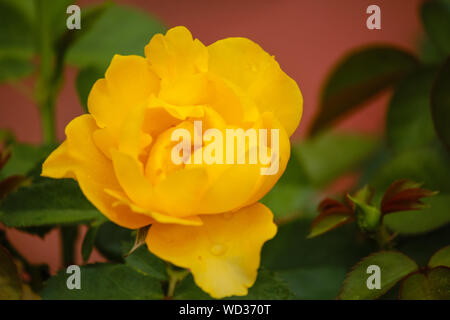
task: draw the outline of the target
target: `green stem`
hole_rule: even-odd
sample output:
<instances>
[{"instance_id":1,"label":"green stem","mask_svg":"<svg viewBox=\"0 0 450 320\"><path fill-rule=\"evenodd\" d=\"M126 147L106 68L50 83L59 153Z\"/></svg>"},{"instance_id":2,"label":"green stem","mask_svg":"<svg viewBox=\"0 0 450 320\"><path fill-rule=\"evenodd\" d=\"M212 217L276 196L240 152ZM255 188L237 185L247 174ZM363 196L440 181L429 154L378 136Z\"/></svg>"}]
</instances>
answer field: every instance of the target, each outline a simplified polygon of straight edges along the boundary
<instances>
[{"instance_id":1,"label":"green stem","mask_svg":"<svg viewBox=\"0 0 450 320\"><path fill-rule=\"evenodd\" d=\"M391 241L393 237L392 236L389 232L384 224L382 223L377 231L374 236L374 238L377 242L381 249L391 249L392 247L392 243Z\"/></svg>"},{"instance_id":2,"label":"green stem","mask_svg":"<svg viewBox=\"0 0 450 320\"><path fill-rule=\"evenodd\" d=\"M56 136L54 116L55 103L57 94L57 81L61 76L55 72L62 72L55 68L55 55L52 37L50 21L48 9L44 1L36 1L36 13L39 23L37 27L38 40L37 47L40 60L39 63L39 71L37 81L35 88L35 98L39 108L41 118L43 137L44 143L52 143L56 142Z\"/></svg>"},{"instance_id":3,"label":"green stem","mask_svg":"<svg viewBox=\"0 0 450 320\"><path fill-rule=\"evenodd\" d=\"M183 280L189 273L189 270L183 269L178 268L170 264L167 264L166 268L168 276L169 276L169 281L168 288L166 296L167 299L171 299L174 295L175 289L177 284Z\"/></svg>"},{"instance_id":4,"label":"green stem","mask_svg":"<svg viewBox=\"0 0 450 320\"><path fill-rule=\"evenodd\" d=\"M64 267L75 264L75 245L78 235L78 226L63 226L60 228L61 236L62 258L62 263Z\"/></svg>"},{"instance_id":5,"label":"green stem","mask_svg":"<svg viewBox=\"0 0 450 320\"><path fill-rule=\"evenodd\" d=\"M56 141L55 118L54 115L54 103L51 101L49 101L40 106L40 112L42 128L43 136L43 141L46 145L47 144L55 143Z\"/></svg>"}]
</instances>

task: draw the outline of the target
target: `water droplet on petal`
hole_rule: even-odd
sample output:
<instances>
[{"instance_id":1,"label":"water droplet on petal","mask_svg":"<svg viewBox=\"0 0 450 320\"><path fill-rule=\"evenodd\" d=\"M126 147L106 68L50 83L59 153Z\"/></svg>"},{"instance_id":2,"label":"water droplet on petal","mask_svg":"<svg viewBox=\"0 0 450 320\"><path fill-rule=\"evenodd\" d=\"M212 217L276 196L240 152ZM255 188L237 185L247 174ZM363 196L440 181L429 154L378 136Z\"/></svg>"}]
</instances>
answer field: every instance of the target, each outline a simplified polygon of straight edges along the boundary
<instances>
[{"instance_id":1,"label":"water droplet on petal","mask_svg":"<svg viewBox=\"0 0 450 320\"><path fill-rule=\"evenodd\" d=\"M211 248L211 250L210 250L212 254L217 256L222 255L226 252L226 246L221 244L214 244Z\"/></svg>"}]
</instances>

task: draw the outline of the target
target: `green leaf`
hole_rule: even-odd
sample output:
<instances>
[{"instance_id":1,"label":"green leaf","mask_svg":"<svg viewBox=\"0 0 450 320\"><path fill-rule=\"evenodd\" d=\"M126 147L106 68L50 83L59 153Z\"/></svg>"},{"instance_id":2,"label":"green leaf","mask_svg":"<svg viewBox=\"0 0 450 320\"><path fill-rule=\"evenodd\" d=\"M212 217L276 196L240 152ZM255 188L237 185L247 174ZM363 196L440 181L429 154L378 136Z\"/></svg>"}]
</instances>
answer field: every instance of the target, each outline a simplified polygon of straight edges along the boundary
<instances>
[{"instance_id":1,"label":"green leaf","mask_svg":"<svg viewBox=\"0 0 450 320\"><path fill-rule=\"evenodd\" d=\"M295 296L284 279L280 277L277 273L263 269L258 270L258 276L254 285L250 289L249 287L248 295L244 296L234 296L224 300L286 300L295 298ZM173 298L179 300L207 300L212 299L209 295L201 290L195 283L191 274L189 274L177 285Z\"/></svg>"},{"instance_id":2,"label":"green leaf","mask_svg":"<svg viewBox=\"0 0 450 320\"><path fill-rule=\"evenodd\" d=\"M69 49L67 58L70 63L80 67L95 66L105 71L114 54L128 55L133 54L143 55L145 46L155 33L164 32L165 29L159 21L138 10L123 6L114 5L107 8L102 16L95 24L89 32L82 36L76 44Z\"/></svg>"},{"instance_id":3,"label":"green leaf","mask_svg":"<svg viewBox=\"0 0 450 320\"><path fill-rule=\"evenodd\" d=\"M403 234L416 234L428 232L444 225L450 223L450 213L448 209L450 206L450 194L439 194L430 198L423 199L423 202L428 206L421 210L404 211L392 213L384 217L385 224L393 231Z\"/></svg>"},{"instance_id":4,"label":"green leaf","mask_svg":"<svg viewBox=\"0 0 450 320\"><path fill-rule=\"evenodd\" d=\"M362 241L356 237L357 231L355 224L347 224L333 231L311 239L306 238L309 232L311 220L301 219L279 227L276 237L263 246L261 264L264 268L275 271L289 270L301 268L312 268L325 266L330 267L342 267L346 270L355 264L363 257L368 255L373 249L370 243Z\"/></svg>"},{"instance_id":5,"label":"green leaf","mask_svg":"<svg viewBox=\"0 0 450 320\"><path fill-rule=\"evenodd\" d=\"M314 221L317 222L313 224L311 228L311 232L309 233L308 238L312 238L327 232L338 227L347 222L350 217L347 213L335 213L333 214L329 214L322 217Z\"/></svg>"},{"instance_id":6,"label":"green leaf","mask_svg":"<svg viewBox=\"0 0 450 320\"><path fill-rule=\"evenodd\" d=\"M34 18L32 15L33 9L33 4L31 0L23 1L0 0L0 21L2 21L2 26L0 29L0 82L6 82L13 81L28 75L33 71L33 66L31 62L31 57L34 50L33 28Z\"/></svg>"},{"instance_id":7,"label":"green leaf","mask_svg":"<svg viewBox=\"0 0 450 320\"><path fill-rule=\"evenodd\" d=\"M375 138L368 136L352 134L332 132L328 132L304 141L294 147L292 156L297 156L300 162L304 167L307 174L313 186L321 187L335 180L344 174L353 170L371 155L377 148L378 142Z\"/></svg>"},{"instance_id":8,"label":"green leaf","mask_svg":"<svg viewBox=\"0 0 450 320\"><path fill-rule=\"evenodd\" d=\"M322 94L319 112L314 121L310 129L310 134L315 134L335 121L354 110L364 102L394 84L418 65L417 59L408 53L399 49L388 46L373 46L351 52L345 57L339 63L331 73L325 84Z\"/></svg>"},{"instance_id":9,"label":"green leaf","mask_svg":"<svg viewBox=\"0 0 450 320\"><path fill-rule=\"evenodd\" d=\"M4 82L13 81L26 76L30 74L33 70L33 66L31 62L25 59L18 57L0 57L0 82Z\"/></svg>"},{"instance_id":10,"label":"green leaf","mask_svg":"<svg viewBox=\"0 0 450 320\"><path fill-rule=\"evenodd\" d=\"M102 215L84 196L75 181L68 179L44 179L39 183L35 183L28 187L21 188L16 192L7 197L2 203L0 207L0 221L9 227L30 227L65 224L73 224L95 220L102 219Z\"/></svg>"},{"instance_id":11,"label":"green leaf","mask_svg":"<svg viewBox=\"0 0 450 320\"><path fill-rule=\"evenodd\" d=\"M90 31L95 24L101 17L104 13L112 4L108 1L101 4L87 7L82 9L81 14L80 22L81 24L80 29L73 29L73 30L66 28L64 30L55 40L54 46L54 50L56 53L54 76L58 77L63 73L64 65L66 59L66 55L69 48L73 46L84 35Z\"/></svg>"},{"instance_id":12,"label":"green leaf","mask_svg":"<svg viewBox=\"0 0 450 320\"><path fill-rule=\"evenodd\" d=\"M315 210L316 201L314 200L317 192L311 186L304 168L303 167L295 156L291 156L288 162L287 167L281 178L262 200L262 203L269 207L274 214L279 223L293 219L308 212Z\"/></svg>"},{"instance_id":13,"label":"green leaf","mask_svg":"<svg viewBox=\"0 0 450 320\"><path fill-rule=\"evenodd\" d=\"M294 293L290 289L286 282L276 273L268 270L260 269L258 273L257 279L255 283L248 291L248 296L234 296L228 299L237 300L285 300L294 299L295 297Z\"/></svg>"},{"instance_id":14,"label":"green leaf","mask_svg":"<svg viewBox=\"0 0 450 320\"><path fill-rule=\"evenodd\" d=\"M429 37L424 37L421 41L419 51L420 49L420 55L422 62L426 65L435 65L439 64L446 59L446 54L441 51L434 43Z\"/></svg>"},{"instance_id":15,"label":"green leaf","mask_svg":"<svg viewBox=\"0 0 450 320\"><path fill-rule=\"evenodd\" d=\"M450 160L449 156L436 141L435 145L401 152L393 156L388 157L380 168L373 173L369 184L376 188L379 197L381 197L383 191L387 189L392 182L401 179L407 179L424 183L423 188L440 191L438 195L424 199L424 203L428 205L426 208L416 211L408 211L392 213L385 216L384 221L389 228L394 231L406 234L415 234L429 231L448 223L450 216L448 209L450 198L450 166L448 166Z\"/></svg>"},{"instance_id":16,"label":"green leaf","mask_svg":"<svg viewBox=\"0 0 450 320\"><path fill-rule=\"evenodd\" d=\"M87 67L80 70L77 75L76 80L76 87L78 96L83 107L86 113L88 112L87 103L88 96L90 92L92 87L96 81L104 76L104 72L99 69L95 67Z\"/></svg>"},{"instance_id":17,"label":"green leaf","mask_svg":"<svg viewBox=\"0 0 450 320\"><path fill-rule=\"evenodd\" d=\"M57 39L55 44L56 50L58 54L65 55L67 49L71 47L79 39L84 35L89 32L104 13L112 4L111 2L107 1L98 5L90 6L86 7L81 10L80 25L81 29L70 29L66 28L59 38ZM68 17L68 15L65 16Z\"/></svg>"},{"instance_id":18,"label":"green leaf","mask_svg":"<svg viewBox=\"0 0 450 320\"><path fill-rule=\"evenodd\" d=\"M0 300L16 300L21 299L22 295L22 287L21 282L16 266L9 253L4 248L0 246Z\"/></svg>"},{"instance_id":19,"label":"green leaf","mask_svg":"<svg viewBox=\"0 0 450 320\"><path fill-rule=\"evenodd\" d=\"M353 267L347 276L344 282L339 295L338 299L349 300L376 299L385 293L404 277L418 269L418 267L416 263L408 257L401 253L396 251L382 251L373 254L365 258ZM381 288L379 289L368 289L367 284L367 279L371 276L367 272L367 268L372 265L379 266L381 274L380 276Z\"/></svg>"},{"instance_id":20,"label":"green leaf","mask_svg":"<svg viewBox=\"0 0 450 320\"><path fill-rule=\"evenodd\" d=\"M441 193L450 193L450 161L450 157L436 141L436 143L426 147L409 150L393 155L388 156L388 158L384 160L384 164L372 174L372 178L368 183L378 191L386 190L393 181L403 179L407 179L423 183L423 187L432 190L437 190Z\"/></svg>"},{"instance_id":21,"label":"green leaf","mask_svg":"<svg viewBox=\"0 0 450 320\"><path fill-rule=\"evenodd\" d=\"M338 294L341 285L346 273L346 269L343 267L338 267L318 266L316 267L304 268L282 271L278 273L280 277L284 279L295 295L297 299L322 299L335 299Z\"/></svg>"},{"instance_id":22,"label":"green leaf","mask_svg":"<svg viewBox=\"0 0 450 320\"><path fill-rule=\"evenodd\" d=\"M432 268L440 266L450 267L450 245L443 248L438 251L431 257L429 262L428 263L428 267Z\"/></svg>"},{"instance_id":23,"label":"green leaf","mask_svg":"<svg viewBox=\"0 0 450 320\"><path fill-rule=\"evenodd\" d=\"M11 157L7 163L0 172L0 179L12 175L26 175L30 170L34 168L46 158L54 148L54 146L47 145L39 146L35 146L26 144L14 143L11 148Z\"/></svg>"},{"instance_id":24,"label":"green leaf","mask_svg":"<svg viewBox=\"0 0 450 320\"><path fill-rule=\"evenodd\" d=\"M433 0L424 2L421 8L421 14L423 23L426 31L429 36L436 46L446 54L450 54L450 2L442 0Z\"/></svg>"},{"instance_id":25,"label":"green leaf","mask_svg":"<svg viewBox=\"0 0 450 320\"><path fill-rule=\"evenodd\" d=\"M434 84L431 94L431 107L434 126L439 137L450 152L450 89L450 57L439 71L439 72ZM450 38L450 32L447 37Z\"/></svg>"},{"instance_id":26,"label":"green leaf","mask_svg":"<svg viewBox=\"0 0 450 320\"><path fill-rule=\"evenodd\" d=\"M2 26L0 29L0 54L6 54L11 57L14 56L24 58L30 58L34 48L33 37L33 23L30 10L33 3L30 1L10 1L0 0L0 21L2 21Z\"/></svg>"},{"instance_id":27,"label":"green leaf","mask_svg":"<svg viewBox=\"0 0 450 320\"><path fill-rule=\"evenodd\" d=\"M102 219L99 219L90 224L89 228L85 236L82 244L82 248L81 250L83 262L86 262L89 258L91 254L95 244L95 240L99 227L106 221Z\"/></svg>"},{"instance_id":28,"label":"green leaf","mask_svg":"<svg viewBox=\"0 0 450 320\"><path fill-rule=\"evenodd\" d=\"M450 268L446 267L438 267L430 270L426 273L414 273L407 277L402 283L399 297L403 300L450 300Z\"/></svg>"},{"instance_id":29,"label":"green leaf","mask_svg":"<svg viewBox=\"0 0 450 320\"><path fill-rule=\"evenodd\" d=\"M178 300L212 300L212 298L205 292L200 289L194 282L192 274L189 273L180 283L176 286L174 294L173 299Z\"/></svg>"},{"instance_id":30,"label":"green leaf","mask_svg":"<svg viewBox=\"0 0 450 320\"><path fill-rule=\"evenodd\" d=\"M81 267L81 289L75 289L71 290L67 288L66 282L70 274L66 274L65 270L60 271L57 275L51 278L42 292L43 299L52 300L72 300L127 299L162 299L164 295L159 280L141 273L128 266L121 264L95 264Z\"/></svg>"},{"instance_id":31,"label":"green leaf","mask_svg":"<svg viewBox=\"0 0 450 320\"><path fill-rule=\"evenodd\" d=\"M132 231L128 229L119 226L109 221L108 221L101 225L97 233L97 236L95 240L95 245L99 252L108 259L114 261L120 262L124 261L124 245L131 247L133 243L134 239L132 235Z\"/></svg>"},{"instance_id":32,"label":"green leaf","mask_svg":"<svg viewBox=\"0 0 450 320\"><path fill-rule=\"evenodd\" d=\"M43 45L47 46L46 50L53 50L57 46L57 42L67 30L66 20L69 16L67 13L67 7L72 4L73 0L61 0L57 1L51 0L40 0L34 2L36 14L36 22L34 26L36 28L35 35L39 41L38 42L41 50Z\"/></svg>"},{"instance_id":33,"label":"green leaf","mask_svg":"<svg viewBox=\"0 0 450 320\"><path fill-rule=\"evenodd\" d=\"M412 148L425 146L429 144L431 140L435 138L435 133L431 119L430 100L431 89L436 73L435 69L426 69L416 72L402 81L396 88L390 103L387 115L387 137L388 143L394 150L399 151L407 150Z\"/></svg>"},{"instance_id":34,"label":"green leaf","mask_svg":"<svg viewBox=\"0 0 450 320\"><path fill-rule=\"evenodd\" d=\"M316 197L316 191L309 187L302 185L285 184L278 182L270 192L262 199L262 203L269 207L274 214L276 219L280 222L294 218L305 214L305 211L311 211L315 203L314 197Z\"/></svg>"},{"instance_id":35,"label":"green leaf","mask_svg":"<svg viewBox=\"0 0 450 320\"><path fill-rule=\"evenodd\" d=\"M165 266L164 262L151 253L146 246L141 246L128 256L125 259L126 264L136 270L144 274L155 278L162 281L167 281L167 275Z\"/></svg>"}]
</instances>

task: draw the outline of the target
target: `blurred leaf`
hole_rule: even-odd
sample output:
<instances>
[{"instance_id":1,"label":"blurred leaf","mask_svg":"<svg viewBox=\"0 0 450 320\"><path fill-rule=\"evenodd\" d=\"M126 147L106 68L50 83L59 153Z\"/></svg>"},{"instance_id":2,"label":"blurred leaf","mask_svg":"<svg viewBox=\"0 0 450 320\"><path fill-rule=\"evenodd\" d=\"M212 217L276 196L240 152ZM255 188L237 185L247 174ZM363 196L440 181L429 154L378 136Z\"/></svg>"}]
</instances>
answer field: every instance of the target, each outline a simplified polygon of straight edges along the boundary
<instances>
[{"instance_id":1,"label":"blurred leaf","mask_svg":"<svg viewBox=\"0 0 450 320\"><path fill-rule=\"evenodd\" d=\"M433 190L437 190L441 193L450 193L450 187L450 157L441 147L437 142L436 144L425 147L405 151L395 155L391 155L385 160L383 165L373 173L373 177L369 183L378 191L382 190L386 190L393 181L403 179L408 179L413 181L422 182L425 188Z\"/></svg>"},{"instance_id":2,"label":"blurred leaf","mask_svg":"<svg viewBox=\"0 0 450 320\"><path fill-rule=\"evenodd\" d=\"M234 296L228 299L237 300L285 300L294 299L295 297L294 293L290 289L286 282L276 273L268 270L260 269L258 272L258 276L256 281L254 285L249 289L247 296Z\"/></svg>"},{"instance_id":3,"label":"blurred leaf","mask_svg":"<svg viewBox=\"0 0 450 320\"><path fill-rule=\"evenodd\" d=\"M20 78L24 77L28 75L33 71L33 67L32 63L28 60L18 57L0 57L0 82L4 82L16 80Z\"/></svg>"},{"instance_id":4,"label":"blurred leaf","mask_svg":"<svg viewBox=\"0 0 450 320\"><path fill-rule=\"evenodd\" d=\"M385 293L400 280L407 275L417 270L418 268L417 264L407 256L399 252L393 251L382 251L373 254L365 258L353 267L347 276L344 282L338 298L345 300L353 300L376 299ZM379 267L381 271L381 275L380 279L381 285L381 289L368 289L366 282L370 275L367 272L367 268L371 265L375 265Z\"/></svg>"},{"instance_id":5,"label":"blurred leaf","mask_svg":"<svg viewBox=\"0 0 450 320\"><path fill-rule=\"evenodd\" d=\"M428 264L431 257L441 249L449 244L450 224L449 224L432 232L414 235L415 236L401 235L397 236L395 239L396 248L400 251L404 253L412 259L417 262L418 265L424 266Z\"/></svg>"},{"instance_id":6,"label":"blurred leaf","mask_svg":"<svg viewBox=\"0 0 450 320\"><path fill-rule=\"evenodd\" d=\"M65 55L67 49L73 45L79 39L84 35L89 32L102 16L107 9L113 4L108 1L101 3L102 4L85 7L81 10L80 25L81 29L69 29L66 27L60 37L57 39L55 44L58 54ZM68 16L66 14L66 19Z\"/></svg>"},{"instance_id":7,"label":"blurred leaf","mask_svg":"<svg viewBox=\"0 0 450 320\"><path fill-rule=\"evenodd\" d=\"M332 182L344 174L355 169L359 165L375 151L378 145L378 141L372 137L362 135L332 132L328 132L304 141L293 148L293 156L297 156L300 162L304 167L307 174L313 186L320 187Z\"/></svg>"},{"instance_id":8,"label":"blurred leaf","mask_svg":"<svg viewBox=\"0 0 450 320\"><path fill-rule=\"evenodd\" d=\"M115 300L122 299L163 299L163 293L159 280L136 271L130 267L122 264L95 264L80 267L81 271L81 290L74 289L70 291L67 287L66 282L70 275L66 274L65 270L60 271L57 275L49 279L46 286L42 292L43 299L52 300L88 300L111 299Z\"/></svg>"},{"instance_id":9,"label":"blurred leaf","mask_svg":"<svg viewBox=\"0 0 450 320\"><path fill-rule=\"evenodd\" d=\"M315 201L316 191L311 187L304 168L299 162L297 157L291 156L288 162L287 167L281 178L262 200L262 202L272 210L278 222L287 221L307 212L315 210L316 199Z\"/></svg>"},{"instance_id":10,"label":"blurred leaf","mask_svg":"<svg viewBox=\"0 0 450 320\"><path fill-rule=\"evenodd\" d=\"M279 272L287 270L302 268L335 267L342 267L346 270L355 264L363 257L368 255L374 248L372 244L357 236L358 234L355 224L349 224L316 238L307 239L310 227L311 220L302 219L278 227L277 236L265 244L262 251L261 265L266 269Z\"/></svg>"},{"instance_id":11,"label":"blurred leaf","mask_svg":"<svg viewBox=\"0 0 450 320\"><path fill-rule=\"evenodd\" d=\"M446 54L450 54L450 2L443 0L433 0L424 2L421 8L421 14L423 23L426 31L429 36L436 45Z\"/></svg>"},{"instance_id":12,"label":"blurred leaf","mask_svg":"<svg viewBox=\"0 0 450 320\"><path fill-rule=\"evenodd\" d=\"M296 149L297 145L301 145L301 142L296 142L292 144L291 151L292 155L289 159L287 166L285 171L277 183L285 184L290 185L304 185L306 186L310 184L309 178L304 166L300 161L298 157L293 156L294 149Z\"/></svg>"},{"instance_id":13,"label":"blurred leaf","mask_svg":"<svg viewBox=\"0 0 450 320\"><path fill-rule=\"evenodd\" d=\"M107 220L101 219L99 219L90 224L89 228L86 234L85 235L82 245L82 249L81 250L83 262L89 261L88 260L91 254L95 244L95 240L99 227Z\"/></svg>"},{"instance_id":14,"label":"blurred leaf","mask_svg":"<svg viewBox=\"0 0 450 320\"><path fill-rule=\"evenodd\" d=\"M70 179L45 179L43 182L35 183L28 187L21 188L16 192L7 197L2 203L0 207L0 221L9 227L25 227L80 223L98 219L102 219L102 215L83 195L76 182Z\"/></svg>"},{"instance_id":15,"label":"blurred leaf","mask_svg":"<svg viewBox=\"0 0 450 320\"><path fill-rule=\"evenodd\" d=\"M312 188L301 185L285 184L278 182L266 196L262 199L262 203L269 207L274 214L275 218L280 222L289 220L299 216L304 215L306 211L311 211L315 203L316 191Z\"/></svg>"},{"instance_id":16,"label":"blurred leaf","mask_svg":"<svg viewBox=\"0 0 450 320\"><path fill-rule=\"evenodd\" d=\"M0 0L0 21L2 21L2 26L0 29L0 52L2 56L5 55L9 56L10 58L14 57L23 59L30 58L34 48L33 38L32 17L30 16L29 7L34 4L29 0L23 1L10 1Z\"/></svg>"},{"instance_id":17,"label":"blurred leaf","mask_svg":"<svg viewBox=\"0 0 450 320\"><path fill-rule=\"evenodd\" d=\"M176 286L174 294L173 299L178 300L212 300L212 298L205 292L200 289L195 283L193 279L192 274L189 274Z\"/></svg>"},{"instance_id":18,"label":"blurred leaf","mask_svg":"<svg viewBox=\"0 0 450 320\"><path fill-rule=\"evenodd\" d=\"M6 197L9 193L11 193L15 191L21 186L23 186L29 184L29 181L27 177L17 175L13 175L8 177L3 180L0 180L0 200L1 200Z\"/></svg>"},{"instance_id":19,"label":"blurred leaf","mask_svg":"<svg viewBox=\"0 0 450 320\"><path fill-rule=\"evenodd\" d=\"M384 220L387 226L394 231L407 234L412 234L426 232L434 229L448 223L450 216L448 209L450 198L450 174L449 157L440 146L437 144L426 147L402 152L392 157L388 160L377 170L373 174L370 184L375 187L377 191L386 190L393 181L401 179L407 179L422 182L425 188L433 190L439 190L439 194L423 201L427 207L419 211L406 211L393 213L386 216ZM377 193L379 197L383 194Z\"/></svg>"},{"instance_id":20,"label":"blurred leaf","mask_svg":"<svg viewBox=\"0 0 450 320\"><path fill-rule=\"evenodd\" d=\"M314 121L310 129L310 134L315 134L331 124L343 116L356 109L361 104L395 83L418 65L417 59L408 53L399 49L388 46L372 46L351 52L345 57L339 63L330 74L322 92L319 112Z\"/></svg>"},{"instance_id":21,"label":"blurred leaf","mask_svg":"<svg viewBox=\"0 0 450 320\"><path fill-rule=\"evenodd\" d=\"M28 233L32 235L36 235L43 239L45 236L47 234L52 230L54 226L40 226L38 227L25 227L15 228L17 229L24 232Z\"/></svg>"},{"instance_id":22,"label":"blurred leaf","mask_svg":"<svg viewBox=\"0 0 450 320\"><path fill-rule=\"evenodd\" d=\"M283 300L294 299L295 296L284 279L274 272L263 269L258 270L258 276L254 285L249 290L247 296L233 296L230 298L226 298L226 300ZM213 299L198 287L196 285L191 274L187 275L175 289L174 299L203 300Z\"/></svg>"},{"instance_id":23,"label":"blurred leaf","mask_svg":"<svg viewBox=\"0 0 450 320\"><path fill-rule=\"evenodd\" d=\"M56 77L60 76L63 72L66 56L68 49L72 46L81 38L92 29L92 28L105 12L111 5L110 1L106 1L98 5L91 6L84 8L81 12L80 22L81 24L81 29L73 29L73 30L65 28L64 32L55 40L54 49L56 53L56 59L55 64L54 73Z\"/></svg>"},{"instance_id":24,"label":"blurred leaf","mask_svg":"<svg viewBox=\"0 0 450 320\"><path fill-rule=\"evenodd\" d=\"M4 178L11 175L25 175L38 164L43 161L54 148L54 146L45 145L41 146L36 146L25 144L16 143L11 146L11 157L6 165L4 166L0 172L0 178Z\"/></svg>"},{"instance_id":25,"label":"blurred leaf","mask_svg":"<svg viewBox=\"0 0 450 320\"><path fill-rule=\"evenodd\" d=\"M428 232L447 224L450 223L450 213L448 209L450 206L450 194L439 194L423 201L428 206L422 210L395 212L384 217L385 224L393 231L403 234L415 234Z\"/></svg>"},{"instance_id":26,"label":"blurred leaf","mask_svg":"<svg viewBox=\"0 0 450 320\"><path fill-rule=\"evenodd\" d=\"M450 245L443 248L438 251L431 257L429 262L428 265L431 269L432 268L440 266L450 267Z\"/></svg>"},{"instance_id":27,"label":"blurred leaf","mask_svg":"<svg viewBox=\"0 0 450 320\"><path fill-rule=\"evenodd\" d=\"M294 293L297 299L335 299L338 294L341 285L346 273L346 269L343 267L334 267L320 266L316 267L304 268L282 271L278 273L287 283L290 288Z\"/></svg>"},{"instance_id":28,"label":"blurred leaf","mask_svg":"<svg viewBox=\"0 0 450 320\"><path fill-rule=\"evenodd\" d=\"M434 84L431 95L431 107L434 126L438 135L443 143L450 152L450 57L439 71L439 72ZM450 38L450 32L447 37Z\"/></svg>"},{"instance_id":29,"label":"blurred leaf","mask_svg":"<svg viewBox=\"0 0 450 320\"><path fill-rule=\"evenodd\" d=\"M138 10L123 6L114 5L107 8L101 17L87 34L83 35L77 43L69 50L67 58L69 62L79 67L95 66L102 70L106 69L114 54L128 55L133 54L143 55L145 46L155 33L165 32L165 29L159 21Z\"/></svg>"},{"instance_id":30,"label":"blurred leaf","mask_svg":"<svg viewBox=\"0 0 450 320\"><path fill-rule=\"evenodd\" d=\"M108 259L114 261L120 262L124 261L123 254L124 256L124 245L132 246L133 240L132 231L128 229L119 226L109 221L108 221L101 225L97 233L97 236L95 240L95 245L99 252Z\"/></svg>"},{"instance_id":31,"label":"blurred leaf","mask_svg":"<svg viewBox=\"0 0 450 320\"><path fill-rule=\"evenodd\" d=\"M78 96L81 103L83 107L85 112L88 112L87 102L88 96L90 92L92 87L96 81L104 76L104 71L100 71L97 67L85 67L78 72L76 79L76 87Z\"/></svg>"},{"instance_id":32,"label":"blurred leaf","mask_svg":"<svg viewBox=\"0 0 450 320\"><path fill-rule=\"evenodd\" d=\"M450 268L446 267L438 267L430 270L426 273L414 273L407 277L402 283L399 297L403 300L450 300Z\"/></svg>"},{"instance_id":33,"label":"blurred leaf","mask_svg":"<svg viewBox=\"0 0 450 320\"><path fill-rule=\"evenodd\" d=\"M23 294L22 296L22 300L41 300L41 297L37 294L34 292L30 286L26 284L22 284L22 290Z\"/></svg>"},{"instance_id":34,"label":"blurred leaf","mask_svg":"<svg viewBox=\"0 0 450 320\"><path fill-rule=\"evenodd\" d=\"M14 143L16 139L15 135L14 134L10 129L0 128L0 146L7 147L8 147ZM0 158L1 160L1 156Z\"/></svg>"},{"instance_id":35,"label":"blurred leaf","mask_svg":"<svg viewBox=\"0 0 450 320\"><path fill-rule=\"evenodd\" d=\"M433 41L427 37L424 37L420 43L420 53L421 59L423 63L428 65L433 64L438 64L445 60L446 56L446 54L442 52L443 51L438 48L437 48Z\"/></svg>"},{"instance_id":36,"label":"blurred leaf","mask_svg":"<svg viewBox=\"0 0 450 320\"><path fill-rule=\"evenodd\" d=\"M368 158L364 163L364 165L361 170L361 174L355 187L355 188L359 188L363 187L367 185L372 185L372 183L376 178L378 174L382 167L386 165L393 157L393 153L391 149L387 147L386 143L387 142L383 141ZM376 192L374 196L376 198L378 194ZM380 189L375 191L385 191ZM383 186L387 188L389 186Z\"/></svg>"},{"instance_id":37,"label":"blurred leaf","mask_svg":"<svg viewBox=\"0 0 450 320\"><path fill-rule=\"evenodd\" d=\"M387 136L388 144L396 151L407 150L416 147L421 147L429 144L431 140L435 138L435 133L431 118L430 99L431 89L436 73L436 69L426 69L416 72L402 81L396 88L393 96L391 100L387 114Z\"/></svg>"},{"instance_id":38,"label":"blurred leaf","mask_svg":"<svg viewBox=\"0 0 450 320\"><path fill-rule=\"evenodd\" d=\"M8 252L4 248L0 246L0 300L16 300L21 299L22 295L22 286L20 278L15 264L12 258Z\"/></svg>"},{"instance_id":39,"label":"blurred leaf","mask_svg":"<svg viewBox=\"0 0 450 320\"><path fill-rule=\"evenodd\" d=\"M136 270L146 275L162 281L167 280L167 275L164 262L151 253L146 246L142 246L137 249L131 254L125 258L126 264Z\"/></svg>"},{"instance_id":40,"label":"blurred leaf","mask_svg":"<svg viewBox=\"0 0 450 320\"><path fill-rule=\"evenodd\" d=\"M57 39L61 37L61 35L67 31L66 21L69 16L66 11L68 6L74 2L71 0L60 0L56 1L52 0L39 0L35 2L34 0L37 14L36 29L37 37L44 37L46 42L51 46L54 46Z\"/></svg>"}]
</instances>

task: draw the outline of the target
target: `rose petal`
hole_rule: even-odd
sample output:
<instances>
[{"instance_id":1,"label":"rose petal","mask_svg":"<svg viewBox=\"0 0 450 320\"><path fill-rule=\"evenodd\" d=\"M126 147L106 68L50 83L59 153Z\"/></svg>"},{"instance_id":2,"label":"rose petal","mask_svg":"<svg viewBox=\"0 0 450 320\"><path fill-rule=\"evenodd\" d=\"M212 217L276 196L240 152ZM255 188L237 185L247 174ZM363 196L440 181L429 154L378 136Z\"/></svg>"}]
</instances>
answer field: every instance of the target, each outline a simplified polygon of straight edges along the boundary
<instances>
[{"instance_id":1,"label":"rose petal","mask_svg":"<svg viewBox=\"0 0 450 320\"><path fill-rule=\"evenodd\" d=\"M96 146L93 140L93 132L98 129L94 119L91 115L83 115L76 118L69 123L66 128L66 139L46 160L43 165L42 171L42 175L53 178L75 178L78 182L82 191L88 200L94 204L98 210L114 222L124 227L131 228L138 228L147 225L151 222L150 218L140 214L135 213L128 208L124 207L113 207L114 198L104 192L105 187L112 190L122 190L115 176L111 162Z\"/></svg>"},{"instance_id":2,"label":"rose petal","mask_svg":"<svg viewBox=\"0 0 450 320\"><path fill-rule=\"evenodd\" d=\"M301 117L303 101L302 95L295 81L285 74L280 68L275 59L263 50L260 46L248 39L242 38L227 38L216 42L208 46L209 60L209 72L224 78L234 83L246 92L255 102L261 113L268 111L273 112L284 127L289 137L294 132L298 125Z\"/></svg>"},{"instance_id":3,"label":"rose petal","mask_svg":"<svg viewBox=\"0 0 450 320\"><path fill-rule=\"evenodd\" d=\"M249 207L244 208L236 212L202 217L204 225L197 227L162 224L154 224L149 230L146 241L149 250L161 258L181 267L190 269L198 286L215 298L221 298L234 295L246 295L250 286L255 282L260 261L260 254L263 243L275 236L277 228L273 221L273 216L270 210L262 204L257 203Z\"/></svg>"}]
</instances>

